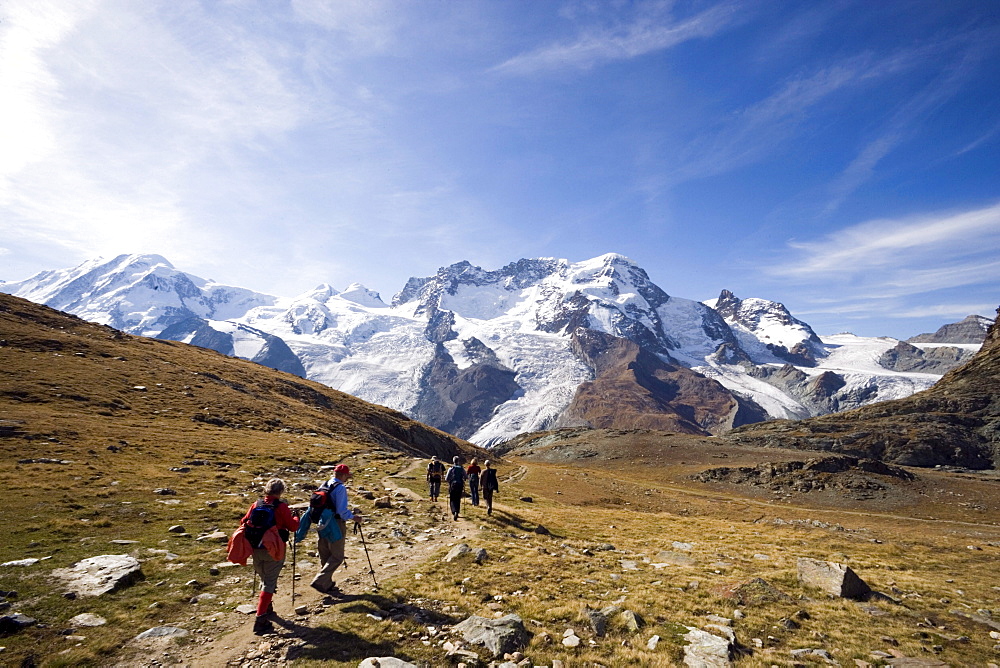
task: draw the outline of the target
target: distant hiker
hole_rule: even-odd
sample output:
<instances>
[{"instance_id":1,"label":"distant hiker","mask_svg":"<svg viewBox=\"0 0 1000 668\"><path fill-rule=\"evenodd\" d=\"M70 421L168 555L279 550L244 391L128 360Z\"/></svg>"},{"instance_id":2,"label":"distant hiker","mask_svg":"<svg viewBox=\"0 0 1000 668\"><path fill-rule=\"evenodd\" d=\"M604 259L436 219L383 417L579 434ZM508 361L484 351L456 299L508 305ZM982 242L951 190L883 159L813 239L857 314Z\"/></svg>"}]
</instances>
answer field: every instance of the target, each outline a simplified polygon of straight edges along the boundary
<instances>
[{"instance_id":1,"label":"distant hiker","mask_svg":"<svg viewBox=\"0 0 1000 668\"><path fill-rule=\"evenodd\" d=\"M285 482L277 477L267 482L264 488L264 496L253 504L241 520L244 535L252 547L253 568L262 581L262 589L259 595L253 631L257 636L274 631L268 617L274 613L272 599L276 592L278 578L284 564L286 543L290 533L299 528L299 519L293 515L287 503L280 498L285 489Z\"/></svg>"},{"instance_id":2,"label":"distant hiker","mask_svg":"<svg viewBox=\"0 0 1000 668\"><path fill-rule=\"evenodd\" d=\"M481 475L481 481L483 497L486 502L488 515L492 514L493 497L494 492L498 490L498 484L496 470L492 468L489 460L484 461L485 469Z\"/></svg>"},{"instance_id":3,"label":"distant hiker","mask_svg":"<svg viewBox=\"0 0 1000 668\"><path fill-rule=\"evenodd\" d=\"M445 467L443 463L439 461L437 456L432 456L431 460L428 464L426 478L429 484L429 494L432 501L437 502L441 484L445 471Z\"/></svg>"},{"instance_id":4,"label":"distant hiker","mask_svg":"<svg viewBox=\"0 0 1000 668\"><path fill-rule=\"evenodd\" d=\"M461 501L464 491L464 487L466 474L460 463L460 457L456 455L453 459L453 464L449 469L446 475L445 479L448 485L450 508L454 520L457 521L459 516Z\"/></svg>"},{"instance_id":5,"label":"distant hiker","mask_svg":"<svg viewBox=\"0 0 1000 668\"><path fill-rule=\"evenodd\" d=\"M469 486L471 501L472 505L478 507L479 503L480 475L481 469L478 465L476 458L473 458L466 470Z\"/></svg>"},{"instance_id":6,"label":"distant hiker","mask_svg":"<svg viewBox=\"0 0 1000 668\"><path fill-rule=\"evenodd\" d=\"M315 492L310 500L310 510L303 515L303 519L295 536L296 543L301 542L307 534L309 526L315 522L319 534L318 541L318 551L321 564L320 570L309 585L323 594L336 595L339 591L331 577L345 560L345 549L347 530L346 520L353 520L357 525L363 522L360 512L354 513L349 509L346 482L353 476L347 464L339 464L334 469L334 476L327 481Z\"/></svg>"}]
</instances>

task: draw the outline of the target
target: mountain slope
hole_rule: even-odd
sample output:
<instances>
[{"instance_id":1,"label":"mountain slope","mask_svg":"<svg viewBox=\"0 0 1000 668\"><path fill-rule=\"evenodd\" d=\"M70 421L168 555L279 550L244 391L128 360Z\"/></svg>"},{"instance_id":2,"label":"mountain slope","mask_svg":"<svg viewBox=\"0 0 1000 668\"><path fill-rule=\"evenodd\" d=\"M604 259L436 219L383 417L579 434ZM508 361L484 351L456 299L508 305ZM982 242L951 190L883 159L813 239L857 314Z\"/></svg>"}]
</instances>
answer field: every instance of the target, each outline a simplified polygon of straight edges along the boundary
<instances>
[{"instance_id":1,"label":"mountain slope","mask_svg":"<svg viewBox=\"0 0 1000 668\"><path fill-rule=\"evenodd\" d=\"M897 464L917 466L953 465L977 469L996 468L1000 463L1000 327L993 323L980 350L967 364L950 371L932 388L903 399L875 404L843 413L794 422L778 421L742 427L727 434L727 439L744 445L825 450L878 459Z\"/></svg>"},{"instance_id":2,"label":"mountain slope","mask_svg":"<svg viewBox=\"0 0 1000 668\"><path fill-rule=\"evenodd\" d=\"M118 439L158 424L166 428L188 428L193 422L247 438L248 431L272 439L281 434L311 434L367 446L381 446L409 454L449 456L472 446L400 414L322 385L201 348L128 335L16 297L0 293L0 404L11 442L45 440L67 444L80 440Z\"/></svg>"}]
</instances>

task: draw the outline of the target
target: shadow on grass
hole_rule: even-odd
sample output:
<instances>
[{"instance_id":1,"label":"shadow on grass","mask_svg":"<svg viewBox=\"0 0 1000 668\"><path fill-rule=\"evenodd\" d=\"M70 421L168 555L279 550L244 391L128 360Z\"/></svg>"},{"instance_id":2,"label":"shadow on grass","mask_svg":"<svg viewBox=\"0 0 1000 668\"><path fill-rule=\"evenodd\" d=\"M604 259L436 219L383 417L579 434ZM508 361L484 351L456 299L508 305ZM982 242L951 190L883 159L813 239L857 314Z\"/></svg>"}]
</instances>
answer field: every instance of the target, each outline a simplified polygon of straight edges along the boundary
<instances>
[{"instance_id":1,"label":"shadow on grass","mask_svg":"<svg viewBox=\"0 0 1000 668\"><path fill-rule=\"evenodd\" d=\"M491 519L502 526L514 528L527 533L540 533L535 530L541 525L528 521L524 518L510 512L498 509L494 507L492 515L488 516ZM539 535L548 535L553 538L562 538L565 536L560 536L546 529Z\"/></svg>"}]
</instances>

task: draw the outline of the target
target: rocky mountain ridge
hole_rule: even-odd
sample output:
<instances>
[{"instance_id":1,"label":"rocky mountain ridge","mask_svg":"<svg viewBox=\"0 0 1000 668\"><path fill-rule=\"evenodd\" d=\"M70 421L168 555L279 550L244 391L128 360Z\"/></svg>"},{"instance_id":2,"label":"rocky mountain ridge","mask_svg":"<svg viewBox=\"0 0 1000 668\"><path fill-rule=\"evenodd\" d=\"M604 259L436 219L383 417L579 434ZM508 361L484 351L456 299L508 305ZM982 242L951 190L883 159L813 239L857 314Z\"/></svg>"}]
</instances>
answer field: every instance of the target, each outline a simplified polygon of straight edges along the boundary
<instances>
[{"instance_id":1,"label":"rocky mountain ridge","mask_svg":"<svg viewBox=\"0 0 1000 668\"><path fill-rule=\"evenodd\" d=\"M974 469L997 468L1000 464L1000 328L995 322L989 329L981 349L965 364L948 372L931 388L906 398L869 405L846 412L798 421L781 420L738 428L725 435L728 440L745 445L830 451L863 458L877 459L898 465L921 466L951 465Z\"/></svg>"},{"instance_id":2,"label":"rocky mountain ridge","mask_svg":"<svg viewBox=\"0 0 1000 668\"><path fill-rule=\"evenodd\" d=\"M128 332L199 345L302 376L396 410L480 444L491 445L521 433L566 424L617 427L654 423L697 434L720 433L732 427L767 418L800 418L904 396L931 386L946 362L888 368L857 360L890 350L897 341L851 337L825 341L779 303L761 299L739 299L729 290L707 303L672 296L653 283L643 269L622 255L609 254L581 262L549 258L523 259L494 271L461 262L440 269L435 276L411 279L387 306L378 295L357 283L340 293L326 283L293 299L265 295L184 274L158 255L121 256L110 261L91 261L70 270L44 272L23 281L0 284L0 289Z\"/></svg>"}]
</instances>

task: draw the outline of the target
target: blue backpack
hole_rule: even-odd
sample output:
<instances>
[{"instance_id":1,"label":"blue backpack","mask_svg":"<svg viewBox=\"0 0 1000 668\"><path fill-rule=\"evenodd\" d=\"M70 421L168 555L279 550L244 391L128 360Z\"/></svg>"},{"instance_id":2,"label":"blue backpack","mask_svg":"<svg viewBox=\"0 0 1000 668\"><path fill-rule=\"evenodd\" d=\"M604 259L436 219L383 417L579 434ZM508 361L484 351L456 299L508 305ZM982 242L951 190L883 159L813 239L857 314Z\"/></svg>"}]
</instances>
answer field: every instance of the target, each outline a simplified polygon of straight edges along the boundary
<instances>
[{"instance_id":1,"label":"blue backpack","mask_svg":"<svg viewBox=\"0 0 1000 668\"><path fill-rule=\"evenodd\" d=\"M254 549L261 549L264 535L270 528L276 525L276 507L284 501L279 500L273 504L265 503L264 499L259 499L250 513L248 518L244 523L244 535ZM284 536L282 540L288 540Z\"/></svg>"}]
</instances>

